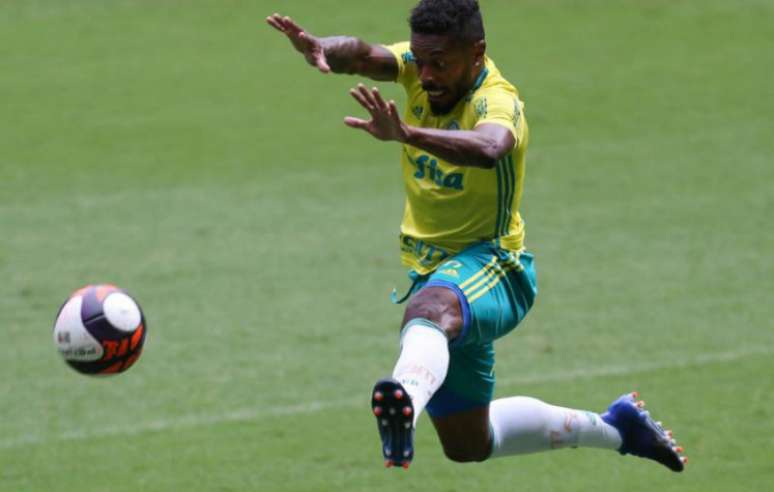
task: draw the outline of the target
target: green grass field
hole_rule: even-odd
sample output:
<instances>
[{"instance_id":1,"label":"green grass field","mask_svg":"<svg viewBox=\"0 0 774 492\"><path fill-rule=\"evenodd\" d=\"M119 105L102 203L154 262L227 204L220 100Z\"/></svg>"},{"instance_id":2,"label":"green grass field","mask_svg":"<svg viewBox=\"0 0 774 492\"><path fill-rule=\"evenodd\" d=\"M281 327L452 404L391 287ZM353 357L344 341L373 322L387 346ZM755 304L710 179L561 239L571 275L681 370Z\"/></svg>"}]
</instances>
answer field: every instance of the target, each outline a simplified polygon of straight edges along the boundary
<instances>
[{"instance_id":1,"label":"green grass field","mask_svg":"<svg viewBox=\"0 0 774 492\"><path fill-rule=\"evenodd\" d=\"M535 491L763 491L774 478L774 263L773 168L772 0L483 1L490 54L523 94L532 132L524 200L528 248L536 254L541 293L526 323L497 345L498 396L531 395L558 404L600 410L622 392L638 388L656 416L675 430L691 461L681 476L647 462L597 450L570 450L464 466L446 461L426 416L419 423L416 460L408 472L384 469L368 401L371 384L393 368L401 310L388 302L389 290L407 285L396 247L402 202L397 145L380 143L341 124L344 116L362 114L346 92L359 78L323 76L310 69L262 19L275 10L292 15L315 34L355 34L375 43L404 40L410 1L72 0L12 0L0 3L0 486L2 491ZM142 303L150 327L144 356L128 373L111 379L88 379L66 368L51 342L51 326L58 307L75 287L109 281L126 288ZM393 97L403 98L395 87L378 84Z\"/></svg>"}]
</instances>

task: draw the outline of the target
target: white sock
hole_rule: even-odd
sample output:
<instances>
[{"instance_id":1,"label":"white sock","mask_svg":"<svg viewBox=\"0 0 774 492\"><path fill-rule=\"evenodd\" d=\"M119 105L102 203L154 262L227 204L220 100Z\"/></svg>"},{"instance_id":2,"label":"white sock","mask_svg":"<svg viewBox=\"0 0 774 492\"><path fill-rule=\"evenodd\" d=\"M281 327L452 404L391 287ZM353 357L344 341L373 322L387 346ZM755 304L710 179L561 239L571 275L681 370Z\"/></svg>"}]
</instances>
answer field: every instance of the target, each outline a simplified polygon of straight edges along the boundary
<instances>
[{"instance_id":1,"label":"white sock","mask_svg":"<svg viewBox=\"0 0 774 492\"><path fill-rule=\"evenodd\" d=\"M448 339L440 327L426 319L418 318L409 321L404 327L401 338L401 352L393 372L393 378L401 383L411 398L414 409L414 426L420 414L432 396L442 384L446 376L449 363Z\"/></svg>"},{"instance_id":2,"label":"white sock","mask_svg":"<svg viewBox=\"0 0 774 492\"><path fill-rule=\"evenodd\" d=\"M604 448L617 450L621 445L621 437L617 430L602 420L599 414L550 405L534 398L524 397L511 397L493 401L490 405L490 420L493 436L493 448L491 457L497 457L529 453L566 447L587 447Z\"/></svg>"}]
</instances>

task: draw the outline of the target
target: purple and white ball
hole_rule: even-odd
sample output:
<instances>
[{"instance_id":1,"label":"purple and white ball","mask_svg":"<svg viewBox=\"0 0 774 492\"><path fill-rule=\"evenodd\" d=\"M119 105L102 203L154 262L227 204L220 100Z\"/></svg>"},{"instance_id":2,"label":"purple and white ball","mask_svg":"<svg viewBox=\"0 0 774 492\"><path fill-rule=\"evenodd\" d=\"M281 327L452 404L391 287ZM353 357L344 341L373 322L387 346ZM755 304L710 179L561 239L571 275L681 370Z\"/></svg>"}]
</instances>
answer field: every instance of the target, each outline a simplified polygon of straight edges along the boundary
<instances>
[{"instance_id":1,"label":"purple and white ball","mask_svg":"<svg viewBox=\"0 0 774 492\"><path fill-rule=\"evenodd\" d=\"M125 371L135 363L141 354L147 329L143 313L137 302L125 292L116 286L108 284L87 286L74 292L62 306L57 315L53 332L54 342L67 364L80 373L92 375L110 375Z\"/></svg>"}]
</instances>

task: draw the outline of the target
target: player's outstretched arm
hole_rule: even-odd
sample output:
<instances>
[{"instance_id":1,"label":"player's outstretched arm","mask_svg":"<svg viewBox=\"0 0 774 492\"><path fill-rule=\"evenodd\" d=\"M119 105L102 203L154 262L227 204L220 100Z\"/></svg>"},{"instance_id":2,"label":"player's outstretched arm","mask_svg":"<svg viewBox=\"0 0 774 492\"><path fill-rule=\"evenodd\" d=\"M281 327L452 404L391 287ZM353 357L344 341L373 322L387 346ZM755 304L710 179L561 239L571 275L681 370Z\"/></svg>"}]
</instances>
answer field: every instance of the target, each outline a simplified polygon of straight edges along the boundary
<instances>
[{"instance_id":1,"label":"player's outstretched arm","mask_svg":"<svg viewBox=\"0 0 774 492\"><path fill-rule=\"evenodd\" d=\"M393 55L384 47L367 43L357 38L348 36L316 37L305 31L289 17L275 13L267 18L267 23L287 36L294 48L302 54L309 64L317 68L323 73L333 72L338 73L357 74L381 81L395 81L398 74L398 65Z\"/></svg>"},{"instance_id":2,"label":"player's outstretched arm","mask_svg":"<svg viewBox=\"0 0 774 492\"><path fill-rule=\"evenodd\" d=\"M493 123L481 124L473 130L446 130L415 127L408 125L401 120L395 101L385 102L377 88L369 89L360 83L357 88L350 90L351 95L371 114L371 121L353 117L346 117L344 121L350 127L365 130L377 139L389 141L396 141L425 150L447 161L458 165L488 168L493 168L497 162L512 150L517 143L509 128Z\"/></svg>"}]
</instances>

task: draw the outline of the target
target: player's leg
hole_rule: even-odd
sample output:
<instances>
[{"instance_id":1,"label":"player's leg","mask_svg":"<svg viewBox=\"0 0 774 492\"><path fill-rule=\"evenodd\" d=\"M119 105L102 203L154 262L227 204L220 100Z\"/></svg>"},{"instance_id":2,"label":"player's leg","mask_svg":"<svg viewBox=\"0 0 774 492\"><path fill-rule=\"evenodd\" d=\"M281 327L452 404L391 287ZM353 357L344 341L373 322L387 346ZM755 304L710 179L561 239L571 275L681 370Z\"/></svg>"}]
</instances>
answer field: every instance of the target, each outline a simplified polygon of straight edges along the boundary
<instances>
[{"instance_id":1,"label":"player's leg","mask_svg":"<svg viewBox=\"0 0 774 492\"><path fill-rule=\"evenodd\" d=\"M569 447L573 448L588 447L616 450L621 447L622 441L618 430L604 421L599 414L593 412L562 407L549 404L534 398L522 396L514 396L493 401L490 405L490 420L492 435L491 457L497 457L531 453Z\"/></svg>"},{"instance_id":2,"label":"player's leg","mask_svg":"<svg viewBox=\"0 0 774 492\"><path fill-rule=\"evenodd\" d=\"M432 419L447 457L456 462L484 461L489 458L532 453L568 447L590 447L617 450L622 445L618 430L603 421L598 414L550 405L534 398L524 397L512 397L493 401L489 407L483 406L448 415L439 415L434 405Z\"/></svg>"},{"instance_id":3,"label":"player's leg","mask_svg":"<svg viewBox=\"0 0 774 492\"><path fill-rule=\"evenodd\" d=\"M449 341L459 336L463 325L462 314L456 295L448 289L440 287L428 287L422 289L410 299L405 311L401 336L401 352L392 374L393 378L402 384L411 397L414 407L414 423L430 399L446 378L449 362Z\"/></svg>"},{"instance_id":4,"label":"player's leg","mask_svg":"<svg viewBox=\"0 0 774 492\"><path fill-rule=\"evenodd\" d=\"M615 401L604 414L555 406L532 398L519 396L495 400L490 405L490 422L492 434L491 458L495 458L569 447L574 448L585 447L609 449L655 460L675 471L682 471L686 459L679 454L683 451L672 438L671 432L665 430L643 410L644 403L636 400L636 393L624 395Z\"/></svg>"},{"instance_id":5,"label":"player's leg","mask_svg":"<svg viewBox=\"0 0 774 492\"><path fill-rule=\"evenodd\" d=\"M482 461L490 457L495 457L531 453L567 447L592 447L617 449L622 445L618 431L603 421L598 414L551 405L533 398L525 397L515 397L499 399L489 403L494 380L485 376L493 363L486 349L469 349L464 351L454 351L448 377L443 386L436 392L427 409L436 428L445 453L451 460L461 462ZM477 379L477 386L470 384Z\"/></svg>"},{"instance_id":6,"label":"player's leg","mask_svg":"<svg viewBox=\"0 0 774 492\"><path fill-rule=\"evenodd\" d=\"M440 416L436 415L431 417L445 455L449 459L456 462L479 462L488 459L491 454L492 445L489 420L489 410L487 406L478 406L471 409L462 411L449 415Z\"/></svg>"},{"instance_id":7,"label":"player's leg","mask_svg":"<svg viewBox=\"0 0 774 492\"><path fill-rule=\"evenodd\" d=\"M435 426L447 457L454 461L466 462L566 448L593 448L608 449L652 459L676 471L682 470L685 459L679 455L682 451L672 439L671 433L653 421L643 409L644 403L636 401L633 394L627 394L616 400L604 414L552 405L530 397L518 396L493 400L489 406L477 404L473 398L480 398L468 390L468 397L459 395L467 390L463 374L484 374L470 365L471 358L454 352L447 380L435 394L427 409ZM480 378L480 386L486 387L491 383L485 378Z\"/></svg>"},{"instance_id":8,"label":"player's leg","mask_svg":"<svg viewBox=\"0 0 774 492\"><path fill-rule=\"evenodd\" d=\"M417 419L430 399L446 378L449 361L448 342L460 333L462 325L462 315L455 295L442 288L429 287L421 290L411 298L406 310L401 336L401 351L391 377L377 382L372 393L372 408L376 416L386 466L402 465L406 468L413 457L413 433Z\"/></svg>"},{"instance_id":9,"label":"player's leg","mask_svg":"<svg viewBox=\"0 0 774 492\"><path fill-rule=\"evenodd\" d=\"M462 288L467 285L474 289L493 280L495 272L491 269L496 260L489 245L480 246L444 263L433 276L418 283L405 312L401 337L401 352L391 379L378 381L373 391L372 406L377 418L386 464L391 465L405 464L413 457L412 440L413 425L431 398L435 399L435 411L430 415L442 417L453 413L458 414L477 408L485 410L491 398L493 356L490 343L483 352L473 343L464 351L456 350L462 342L468 339L466 331L471 327L469 306ZM450 426L444 426L442 421L437 427L445 447L453 457L467 460L462 448L474 440L473 428L481 429L475 436L476 457L483 456L489 442L489 428L487 418L474 413L466 417L472 421L460 424L469 432L464 440L460 439ZM450 349L458 352L451 366L453 380L461 384L439 395L435 394L447 378L451 357ZM482 378L488 384L478 385ZM411 397L403 400L404 392ZM405 414L411 414L411 419L406 418ZM458 420L465 417L457 415Z\"/></svg>"}]
</instances>

